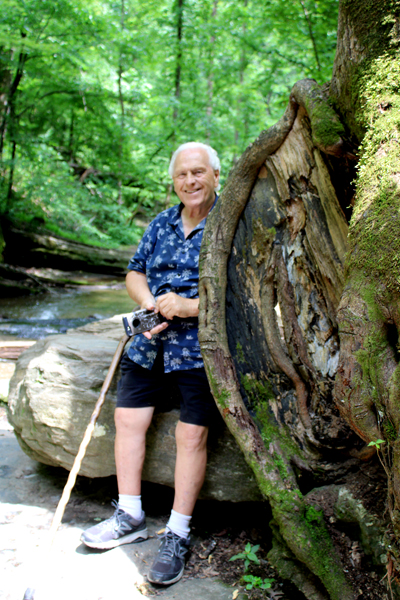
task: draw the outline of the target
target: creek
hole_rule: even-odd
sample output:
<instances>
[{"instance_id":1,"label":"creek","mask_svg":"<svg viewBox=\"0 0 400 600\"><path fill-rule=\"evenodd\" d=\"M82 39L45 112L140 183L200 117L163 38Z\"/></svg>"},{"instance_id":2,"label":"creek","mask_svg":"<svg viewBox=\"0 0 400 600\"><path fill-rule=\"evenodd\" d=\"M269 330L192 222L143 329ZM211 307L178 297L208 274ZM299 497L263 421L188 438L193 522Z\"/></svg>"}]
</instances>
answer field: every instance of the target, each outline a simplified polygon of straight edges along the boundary
<instances>
[{"instance_id":1,"label":"creek","mask_svg":"<svg viewBox=\"0 0 400 600\"><path fill-rule=\"evenodd\" d=\"M133 310L133 301L128 297L124 283L110 286L86 286L76 289L63 289L33 296L28 296L13 298L0 298L0 339L9 340L19 338L37 340L52 334L64 333L69 329L78 327L93 321L108 318L114 315L128 312Z\"/></svg>"}]
</instances>

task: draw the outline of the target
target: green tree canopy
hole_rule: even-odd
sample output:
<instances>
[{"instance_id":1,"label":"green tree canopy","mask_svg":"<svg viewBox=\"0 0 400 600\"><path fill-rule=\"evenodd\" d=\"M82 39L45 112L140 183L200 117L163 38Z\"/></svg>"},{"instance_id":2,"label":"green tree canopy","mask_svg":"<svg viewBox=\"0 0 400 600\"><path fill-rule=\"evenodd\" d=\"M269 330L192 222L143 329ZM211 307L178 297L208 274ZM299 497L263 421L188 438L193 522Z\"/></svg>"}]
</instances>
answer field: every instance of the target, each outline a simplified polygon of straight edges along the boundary
<instances>
[{"instance_id":1,"label":"green tree canopy","mask_svg":"<svg viewBox=\"0 0 400 600\"><path fill-rule=\"evenodd\" d=\"M336 42L337 0L300 0L296 2L243 0L238 3L227 0L126 0L99 2L95 0L4 0L0 28L0 213L14 220L32 220L65 235L102 245L134 244L141 234L143 224L172 201L166 170L171 153L178 143L194 139L207 142L216 148L222 160L224 176L252 139L280 117L293 83L304 77L314 77L320 84L329 79Z\"/></svg>"}]
</instances>

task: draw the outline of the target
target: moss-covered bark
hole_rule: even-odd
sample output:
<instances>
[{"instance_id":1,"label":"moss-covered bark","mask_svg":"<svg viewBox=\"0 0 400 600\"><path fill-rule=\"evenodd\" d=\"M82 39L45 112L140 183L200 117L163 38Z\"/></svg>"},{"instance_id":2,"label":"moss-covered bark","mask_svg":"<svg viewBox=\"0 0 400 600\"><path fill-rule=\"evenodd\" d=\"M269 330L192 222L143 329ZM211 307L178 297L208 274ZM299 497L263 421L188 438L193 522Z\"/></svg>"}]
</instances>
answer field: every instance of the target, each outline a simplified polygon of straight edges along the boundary
<instances>
[{"instance_id":1,"label":"moss-covered bark","mask_svg":"<svg viewBox=\"0 0 400 600\"><path fill-rule=\"evenodd\" d=\"M340 0L338 48L331 85L322 89L309 79L294 86L287 112L278 126L264 133L245 152L229 179L218 204L208 220L201 254L200 342L213 393L224 418L255 473L261 490L273 508L275 539L270 558L282 575L291 579L308 598L352 598L352 592L344 576L321 514L303 495L302 477L318 486L361 465L349 457L369 456L364 443L380 438L386 441L379 454L389 478L389 510L395 532L388 547L396 561L400 554L395 547L400 536L400 404L399 389L400 265L399 84L400 0ZM340 182L342 171L348 173L359 156L355 203L348 242L343 209L350 204L347 185ZM355 436L336 412L332 393L338 358L339 322L341 351L335 391L339 412L359 437ZM346 286L343 267L346 250Z\"/></svg>"},{"instance_id":2,"label":"moss-covered bark","mask_svg":"<svg viewBox=\"0 0 400 600\"><path fill-rule=\"evenodd\" d=\"M339 409L357 433L368 443L383 438L384 444L381 452L388 478L388 505L397 542L391 544L392 555L400 567L398 541L400 537L400 446L398 441L400 432L400 411L398 334L400 325L400 177L399 173L400 99L399 89L400 73L400 37L399 32L400 2L388 0L380 3L355 1L342 3L341 21L347 44L343 42L344 55L349 55L349 48L355 48L351 63L346 67L342 56L341 71L335 75L343 78L342 86L332 86L333 99L345 118L353 136L360 141L355 203L349 231L349 252L346 264L347 284L338 312L340 327L341 355L335 393ZM350 108L350 97L354 102Z\"/></svg>"},{"instance_id":3,"label":"moss-covered bark","mask_svg":"<svg viewBox=\"0 0 400 600\"><path fill-rule=\"evenodd\" d=\"M328 104L325 113L321 110L322 98L314 81L307 80L295 85L286 117L271 131L265 132L244 154L230 177L217 205L208 219L201 253L200 342L212 390L222 414L254 472L264 497L270 502L276 526L286 553L295 559L288 562L275 546L270 558L282 573L298 583L309 598L351 599L353 595L325 525L323 515L305 500L298 482L301 472L312 472L315 463L338 442L333 431L346 430L332 412L332 421L336 423L329 435L318 421L324 406L328 412L334 369L330 370L329 361L334 365L337 354L335 311L343 282L342 262L345 251L347 227L323 160L313 141L305 106L308 92L312 94L312 105L320 108L310 120L326 131L333 122L331 135L325 137L339 145L337 120ZM233 313L234 296L241 297L252 306L237 306L239 313ZM248 321L251 325L240 327L240 337L232 336L232 325ZM282 315L282 333L274 308L277 303ZM324 129L321 122L323 113L327 115ZM256 182L257 173L266 159Z\"/></svg>"}]
</instances>

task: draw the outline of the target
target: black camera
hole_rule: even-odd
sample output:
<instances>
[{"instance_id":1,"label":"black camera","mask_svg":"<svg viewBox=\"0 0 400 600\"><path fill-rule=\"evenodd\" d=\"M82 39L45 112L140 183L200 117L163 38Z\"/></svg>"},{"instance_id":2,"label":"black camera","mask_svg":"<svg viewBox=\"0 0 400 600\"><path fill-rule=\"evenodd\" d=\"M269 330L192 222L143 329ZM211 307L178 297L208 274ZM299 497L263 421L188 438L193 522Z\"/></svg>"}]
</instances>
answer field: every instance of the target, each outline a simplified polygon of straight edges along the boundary
<instances>
[{"instance_id":1,"label":"black camera","mask_svg":"<svg viewBox=\"0 0 400 600\"><path fill-rule=\"evenodd\" d=\"M154 311L145 309L141 309L133 312L129 317L123 317L123 324L127 335L131 337L146 331L149 331L157 325L166 321L166 319L159 313L155 313Z\"/></svg>"}]
</instances>

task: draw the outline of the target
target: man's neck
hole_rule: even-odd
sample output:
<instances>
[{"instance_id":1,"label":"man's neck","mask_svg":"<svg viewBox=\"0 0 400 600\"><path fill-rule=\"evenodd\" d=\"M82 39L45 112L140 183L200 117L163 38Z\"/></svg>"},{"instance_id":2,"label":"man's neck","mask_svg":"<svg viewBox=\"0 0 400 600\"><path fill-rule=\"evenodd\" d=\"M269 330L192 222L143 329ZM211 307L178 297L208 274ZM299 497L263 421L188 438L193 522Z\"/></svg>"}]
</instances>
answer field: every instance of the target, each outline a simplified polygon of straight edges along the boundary
<instances>
[{"instance_id":1,"label":"man's neck","mask_svg":"<svg viewBox=\"0 0 400 600\"><path fill-rule=\"evenodd\" d=\"M185 206L182 210L181 214L184 232L185 238L189 235L194 228L207 216L211 209L214 203L215 199L215 194L214 196L207 205L202 207L191 209Z\"/></svg>"}]
</instances>

